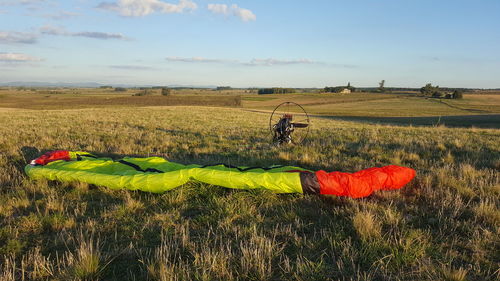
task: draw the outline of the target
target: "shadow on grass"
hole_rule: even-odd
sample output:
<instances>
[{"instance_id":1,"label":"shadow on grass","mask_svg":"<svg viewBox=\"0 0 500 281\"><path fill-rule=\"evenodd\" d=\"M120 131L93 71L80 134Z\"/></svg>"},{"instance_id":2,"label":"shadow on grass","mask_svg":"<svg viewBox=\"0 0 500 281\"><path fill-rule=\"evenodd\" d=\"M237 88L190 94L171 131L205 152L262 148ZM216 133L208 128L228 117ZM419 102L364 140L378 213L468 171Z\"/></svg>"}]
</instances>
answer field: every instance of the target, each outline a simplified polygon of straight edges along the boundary
<instances>
[{"instance_id":1,"label":"shadow on grass","mask_svg":"<svg viewBox=\"0 0 500 281\"><path fill-rule=\"evenodd\" d=\"M366 123L383 124L406 126L412 125L413 126L441 126L471 128L469 127L486 128L493 128L497 129L500 128L500 114L485 114L481 115L467 115L445 116L414 117L377 117L355 116L328 116L314 115L314 117L320 118L335 119L347 121L366 122Z\"/></svg>"}]
</instances>

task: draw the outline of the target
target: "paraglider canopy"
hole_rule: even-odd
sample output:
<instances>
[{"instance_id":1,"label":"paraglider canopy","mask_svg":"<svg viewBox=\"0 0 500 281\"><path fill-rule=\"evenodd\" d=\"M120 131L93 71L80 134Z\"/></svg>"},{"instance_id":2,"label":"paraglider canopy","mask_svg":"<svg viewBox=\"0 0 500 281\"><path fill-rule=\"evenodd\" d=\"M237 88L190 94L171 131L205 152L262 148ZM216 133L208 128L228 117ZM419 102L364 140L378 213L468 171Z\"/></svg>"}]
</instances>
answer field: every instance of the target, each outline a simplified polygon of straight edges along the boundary
<instances>
[{"instance_id":1,"label":"paraglider canopy","mask_svg":"<svg viewBox=\"0 0 500 281\"><path fill-rule=\"evenodd\" d=\"M203 182L211 185L237 189L265 189L277 193L299 193L347 196L355 198L366 197L378 190L388 190L401 188L414 178L416 172L412 169L393 165L377 168L370 168L353 173L318 171L314 172L303 168L290 166L250 167L238 167L221 163L210 165L185 165L172 162L160 157L138 158L127 157L117 160L96 156L86 152L61 150L49 152L34 160L24 168L26 172L33 179L43 178L65 182L76 181L117 189L139 190L158 193L170 190L191 181Z\"/></svg>"}]
</instances>

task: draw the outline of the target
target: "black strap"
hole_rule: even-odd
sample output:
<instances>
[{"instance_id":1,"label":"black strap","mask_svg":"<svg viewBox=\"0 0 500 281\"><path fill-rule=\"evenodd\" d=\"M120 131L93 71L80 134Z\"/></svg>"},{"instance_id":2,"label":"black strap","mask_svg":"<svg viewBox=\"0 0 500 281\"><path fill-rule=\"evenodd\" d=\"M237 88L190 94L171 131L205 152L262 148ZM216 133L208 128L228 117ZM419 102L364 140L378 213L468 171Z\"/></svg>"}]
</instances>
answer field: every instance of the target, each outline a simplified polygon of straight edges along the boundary
<instances>
[{"instance_id":1,"label":"black strap","mask_svg":"<svg viewBox=\"0 0 500 281\"><path fill-rule=\"evenodd\" d=\"M77 158L77 161L81 161L82 160L82 156L83 157L98 158L97 157L91 154L76 154Z\"/></svg>"},{"instance_id":2,"label":"black strap","mask_svg":"<svg viewBox=\"0 0 500 281\"><path fill-rule=\"evenodd\" d=\"M241 172L243 172L256 169L261 169L266 171L270 170L275 169L286 167L287 166L281 165L270 167L260 167L256 166L252 167L242 168L235 166L223 163L218 163L216 164L210 164L202 166L199 168L204 168L218 166L223 166L227 168L236 169ZM164 171L152 168L142 169L139 165L123 160L118 160L117 162L131 167L138 171L143 172L149 172L164 173ZM98 158L94 156L89 154L87 155L81 155L77 154L77 159L78 161L82 160L80 156L85 156L87 157Z\"/></svg>"},{"instance_id":3,"label":"black strap","mask_svg":"<svg viewBox=\"0 0 500 281\"><path fill-rule=\"evenodd\" d=\"M286 167L287 166L281 165L270 167L260 167L256 166L252 167L242 168L235 166L223 163L218 163L216 164L211 164L202 166L199 168L203 168L217 166L223 166L227 168L236 169L240 171L241 172L243 172L255 169L262 169L266 171L274 169Z\"/></svg>"},{"instance_id":4,"label":"black strap","mask_svg":"<svg viewBox=\"0 0 500 281\"><path fill-rule=\"evenodd\" d=\"M133 163L122 160L117 161L113 160L113 161L118 162L131 167L138 171L143 172L149 172L164 173L164 171L152 168L143 169L139 166ZM79 161L83 160L82 157L88 157L97 159L98 157L95 156L91 154L76 154L77 158L77 161Z\"/></svg>"},{"instance_id":5,"label":"black strap","mask_svg":"<svg viewBox=\"0 0 500 281\"><path fill-rule=\"evenodd\" d=\"M164 173L164 171L159 170L152 168L143 169L139 166L133 163L125 161L126 160L119 160L118 162L131 167L138 171L145 172L149 172Z\"/></svg>"}]
</instances>

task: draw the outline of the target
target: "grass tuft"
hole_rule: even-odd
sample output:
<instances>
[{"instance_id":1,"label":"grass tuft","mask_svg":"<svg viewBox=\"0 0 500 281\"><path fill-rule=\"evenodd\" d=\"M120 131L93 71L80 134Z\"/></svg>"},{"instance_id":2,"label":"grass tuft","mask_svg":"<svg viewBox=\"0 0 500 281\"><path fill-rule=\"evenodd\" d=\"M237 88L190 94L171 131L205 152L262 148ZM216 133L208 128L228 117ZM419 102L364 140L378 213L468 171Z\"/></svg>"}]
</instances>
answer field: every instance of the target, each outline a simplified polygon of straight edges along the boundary
<instances>
[{"instance_id":1,"label":"grass tuft","mask_svg":"<svg viewBox=\"0 0 500 281\"><path fill-rule=\"evenodd\" d=\"M477 217L494 226L499 226L500 224L500 210L493 200L487 198L485 199L480 201L480 203L474 208L474 212L477 216Z\"/></svg>"},{"instance_id":2,"label":"grass tuft","mask_svg":"<svg viewBox=\"0 0 500 281\"><path fill-rule=\"evenodd\" d=\"M461 268L456 269L450 268L445 268L447 267L443 268L442 273L443 280L450 281L465 281L467 280L467 276L468 270L465 269L460 267Z\"/></svg>"},{"instance_id":3,"label":"grass tuft","mask_svg":"<svg viewBox=\"0 0 500 281\"><path fill-rule=\"evenodd\" d=\"M369 211L359 211L354 214L352 221L353 221L353 225L359 236L363 241L379 238L381 235L381 227L380 223L374 215Z\"/></svg>"}]
</instances>

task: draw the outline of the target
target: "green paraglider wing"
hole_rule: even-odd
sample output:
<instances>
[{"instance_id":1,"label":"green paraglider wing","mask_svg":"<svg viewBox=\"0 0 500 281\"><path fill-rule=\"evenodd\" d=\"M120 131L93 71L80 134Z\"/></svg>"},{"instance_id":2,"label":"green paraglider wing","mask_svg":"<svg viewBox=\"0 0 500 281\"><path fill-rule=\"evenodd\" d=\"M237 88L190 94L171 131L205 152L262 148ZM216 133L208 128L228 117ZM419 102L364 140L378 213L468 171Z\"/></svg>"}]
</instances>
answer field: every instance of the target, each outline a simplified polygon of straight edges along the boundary
<instances>
[{"instance_id":1,"label":"green paraglider wing","mask_svg":"<svg viewBox=\"0 0 500 281\"><path fill-rule=\"evenodd\" d=\"M333 172L329 173L322 171L313 172L302 168L289 166L253 167L239 167L223 164L207 165L203 166L194 164L187 165L171 162L161 157L137 158L126 157L120 160L115 160L108 158L100 158L86 152L74 152L64 150L49 152L34 160L24 168L26 172L31 178L37 179L41 178L66 182L78 181L101 186L105 186L112 189L125 189L159 193L167 191L182 185L190 181L197 181L213 185L237 189L265 189L278 193L302 193L346 196L357 198L369 196L375 191L382 190L399 189L412 180L416 174L414 170L409 168L391 165L383 167L366 169L355 173Z\"/></svg>"},{"instance_id":2,"label":"green paraglider wing","mask_svg":"<svg viewBox=\"0 0 500 281\"><path fill-rule=\"evenodd\" d=\"M229 188L242 189L252 189L265 188L275 192L284 193L302 193L302 188L299 173L295 172L291 173L285 171L296 170L307 171L301 168L285 166L262 167L236 167L220 164L206 166L196 165L184 165L168 161L161 157L138 158L125 158L117 161L107 158L98 158L90 157L80 154L74 156L81 159L57 160L49 162L44 165L27 165L25 169L27 174L33 178L45 178L50 180L67 181L76 181L118 189L138 190L158 193L170 190L193 180Z\"/></svg>"}]
</instances>

